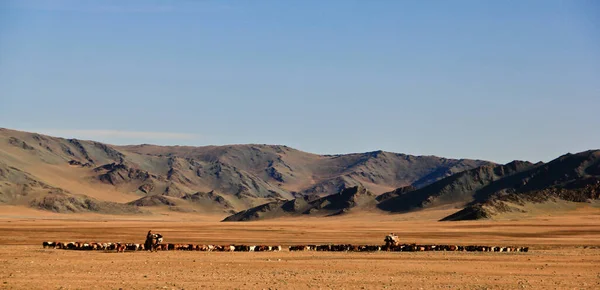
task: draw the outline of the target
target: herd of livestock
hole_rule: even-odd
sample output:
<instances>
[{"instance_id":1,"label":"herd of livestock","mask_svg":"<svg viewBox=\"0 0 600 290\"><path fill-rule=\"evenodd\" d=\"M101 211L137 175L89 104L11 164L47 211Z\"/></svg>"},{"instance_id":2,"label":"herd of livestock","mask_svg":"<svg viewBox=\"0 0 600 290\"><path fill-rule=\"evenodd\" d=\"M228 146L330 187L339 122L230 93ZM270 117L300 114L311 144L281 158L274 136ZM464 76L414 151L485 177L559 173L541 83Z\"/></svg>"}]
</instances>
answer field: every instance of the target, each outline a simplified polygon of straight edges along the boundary
<instances>
[{"instance_id":1,"label":"herd of livestock","mask_svg":"<svg viewBox=\"0 0 600 290\"><path fill-rule=\"evenodd\" d=\"M529 248L527 247L509 247L491 246L469 245L465 246L457 245L430 245L408 244L400 244L377 246L379 245L359 245L344 244L340 245L298 245L289 247L289 251L323 251L346 252L372 252L381 251L404 252L436 251L467 251L472 252L476 251L481 252L528 252Z\"/></svg>"},{"instance_id":2,"label":"herd of livestock","mask_svg":"<svg viewBox=\"0 0 600 290\"><path fill-rule=\"evenodd\" d=\"M106 243L84 242L43 242L43 248L50 248L72 250L84 250L113 251L117 252L150 250L157 251L181 251L248 252L272 252L281 251L283 247L276 245L213 245L191 244L173 244L169 243L157 244L151 249L145 249L144 244L126 243ZM288 251L322 251L345 252L373 252L382 251L405 252L436 251L459 251L500 252L528 252L529 247L508 247L492 246L470 245L465 246L457 245L429 245L386 243L386 245L362 245L340 244L314 245L297 245L289 246Z\"/></svg>"},{"instance_id":3,"label":"herd of livestock","mask_svg":"<svg viewBox=\"0 0 600 290\"><path fill-rule=\"evenodd\" d=\"M223 252L246 251L282 251L282 246L268 246L264 245L258 246L234 245L213 245L191 244L179 244L165 243L152 245L152 248L146 248L145 244L131 243L108 243L86 242L70 242L66 243L62 242L56 242L46 241L42 244L44 248L66 249L64 250L111 251L121 252L130 251L142 251L146 250L151 251L210 251Z\"/></svg>"}]
</instances>

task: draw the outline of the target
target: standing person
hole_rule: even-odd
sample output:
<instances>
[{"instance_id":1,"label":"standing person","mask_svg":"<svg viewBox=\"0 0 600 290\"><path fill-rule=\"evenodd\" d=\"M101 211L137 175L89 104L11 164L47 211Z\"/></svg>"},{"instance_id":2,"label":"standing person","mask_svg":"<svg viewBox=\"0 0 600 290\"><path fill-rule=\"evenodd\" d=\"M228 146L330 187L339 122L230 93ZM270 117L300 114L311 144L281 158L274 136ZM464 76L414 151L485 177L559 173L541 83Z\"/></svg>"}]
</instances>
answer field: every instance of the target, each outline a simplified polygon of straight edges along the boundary
<instances>
[{"instance_id":1,"label":"standing person","mask_svg":"<svg viewBox=\"0 0 600 290\"><path fill-rule=\"evenodd\" d=\"M145 250L146 250L152 251L154 246L154 240L153 242L154 236L151 231L150 229L147 234L147 236L145 242Z\"/></svg>"},{"instance_id":2,"label":"standing person","mask_svg":"<svg viewBox=\"0 0 600 290\"><path fill-rule=\"evenodd\" d=\"M399 240L398 236L393 233L390 233L390 234L386 236L384 240L385 244L387 247L391 246L395 246L399 244Z\"/></svg>"}]
</instances>

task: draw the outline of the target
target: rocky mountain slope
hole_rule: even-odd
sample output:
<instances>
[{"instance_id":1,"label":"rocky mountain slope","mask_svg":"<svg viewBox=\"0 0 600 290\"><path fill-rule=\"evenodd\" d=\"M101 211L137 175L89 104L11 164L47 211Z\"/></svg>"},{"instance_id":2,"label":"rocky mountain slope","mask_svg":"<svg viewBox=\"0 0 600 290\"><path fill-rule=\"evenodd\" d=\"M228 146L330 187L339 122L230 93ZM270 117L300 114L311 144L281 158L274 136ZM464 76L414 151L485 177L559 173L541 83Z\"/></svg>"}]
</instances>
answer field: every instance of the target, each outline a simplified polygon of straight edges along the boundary
<instances>
[{"instance_id":1,"label":"rocky mountain slope","mask_svg":"<svg viewBox=\"0 0 600 290\"><path fill-rule=\"evenodd\" d=\"M92 141L59 138L38 134L0 128L0 204L25 205L60 212L74 212L89 211L105 213L119 212L134 213L150 208L159 207L180 211L226 213L245 209L267 202L290 200L300 197L316 198L339 192L350 187L361 186L376 194L384 193L403 186L421 187L456 173L491 163L479 160L449 159L432 156L414 156L380 151L340 155L317 155L278 145L241 145L196 147L140 145L132 146L114 146Z\"/></svg>"},{"instance_id":2,"label":"rocky mountain slope","mask_svg":"<svg viewBox=\"0 0 600 290\"><path fill-rule=\"evenodd\" d=\"M383 210L393 212L407 212L411 210L416 209L439 206L449 204L464 204L475 200L478 192L493 182L523 171L535 165L530 162L514 161L505 165L488 165L465 171L456 174L419 189L415 189L411 191L406 190L401 194L382 200L378 207Z\"/></svg>"},{"instance_id":3,"label":"rocky mountain slope","mask_svg":"<svg viewBox=\"0 0 600 290\"><path fill-rule=\"evenodd\" d=\"M305 215L318 216L329 216L343 214L355 209L363 209L374 208L377 202L376 195L366 189L362 186L355 186L327 196L318 198L309 196L300 197L292 200L271 202L239 212L224 219L224 221L245 221L284 217Z\"/></svg>"},{"instance_id":4,"label":"rocky mountain slope","mask_svg":"<svg viewBox=\"0 0 600 290\"><path fill-rule=\"evenodd\" d=\"M527 212L527 208L538 206L547 203L561 201L581 203L588 203L600 199L600 150L592 150L574 154L566 154L546 164L539 164L521 172L494 182L476 192L474 200L463 209L443 219L445 221L467 220L489 218L499 214L512 212L523 213Z\"/></svg>"},{"instance_id":5,"label":"rocky mountain slope","mask_svg":"<svg viewBox=\"0 0 600 290\"><path fill-rule=\"evenodd\" d=\"M528 209L540 208L552 202L566 202L585 203L599 199L600 191L600 150L564 155L548 163L540 163L534 164L522 161L514 161L504 165L485 165L455 174L420 188L407 186L369 198L369 202L363 202L385 212L404 213L425 209L446 206L455 206L463 209L441 220L461 220L490 218L499 214L512 212L526 213ZM296 199L292 201L266 204L229 216L225 221L253 220L293 215L322 215L320 211L312 211L311 201ZM346 212L354 206L347 206L342 208L336 208L337 213ZM299 210L290 210L291 205L300 204Z\"/></svg>"}]
</instances>

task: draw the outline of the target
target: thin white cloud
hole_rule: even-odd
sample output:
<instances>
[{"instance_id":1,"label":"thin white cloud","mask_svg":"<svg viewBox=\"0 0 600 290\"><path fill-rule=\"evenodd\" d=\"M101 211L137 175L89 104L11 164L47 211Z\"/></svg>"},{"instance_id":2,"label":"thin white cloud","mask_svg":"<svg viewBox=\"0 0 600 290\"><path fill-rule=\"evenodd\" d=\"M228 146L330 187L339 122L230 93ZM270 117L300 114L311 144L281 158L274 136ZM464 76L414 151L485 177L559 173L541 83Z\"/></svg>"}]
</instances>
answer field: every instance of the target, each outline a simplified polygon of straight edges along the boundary
<instances>
[{"instance_id":1,"label":"thin white cloud","mask_svg":"<svg viewBox=\"0 0 600 290\"><path fill-rule=\"evenodd\" d=\"M10 4L14 7L24 9L65 12L90 13L154 13L179 12L211 12L225 10L230 10L234 8L232 5L220 3L214 3L199 1L185 1L151 0L135 1L113 0L22 0Z\"/></svg>"},{"instance_id":2,"label":"thin white cloud","mask_svg":"<svg viewBox=\"0 0 600 290\"><path fill-rule=\"evenodd\" d=\"M96 0L25 0L17 3L17 7L21 8L38 10L55 11L84 12L96 12L119 13L156 13L173 11L175 7L164 1L160 2L154 1L130 2L124 1L108 1L104 0L100 1Z\"/></svg>"},{"instance_id":3,"label":"thin white cloud","mask_svg":"<svg viewBox=\"0 0 600 290\"><path fill-rule=\"evenodd\" d=\"M57 129L47 129L45 130L33 130L33 131L42 133L48 135L66 137L70 138L93 139L118 138L119 139L134 139L157 140L190 140L199 138L199 135L187 133L163 132L135 131L109 130L79 130Z\"/></svg>"}]
</instances>

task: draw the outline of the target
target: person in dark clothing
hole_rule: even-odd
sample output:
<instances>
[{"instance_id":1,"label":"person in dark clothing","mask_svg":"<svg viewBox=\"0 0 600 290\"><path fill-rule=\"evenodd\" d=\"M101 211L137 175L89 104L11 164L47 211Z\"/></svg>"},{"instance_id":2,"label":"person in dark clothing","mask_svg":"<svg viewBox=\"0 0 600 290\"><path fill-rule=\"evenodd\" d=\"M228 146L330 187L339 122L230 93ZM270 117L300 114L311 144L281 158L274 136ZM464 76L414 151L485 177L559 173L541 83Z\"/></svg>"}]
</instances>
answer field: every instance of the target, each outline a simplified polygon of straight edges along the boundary
<instances>
[{"instance_id":1,"label":"person in dark clothing","mask_svg":"<svg viewBox=\"0 0 600 290\"><path fill-rule=\"evenodd\" d=\"M145 243L145 250L150 251L152 251L154 246L154 236L151 231L150 229L147 234L146 240Z\"/></svg>"}]
</instances>

